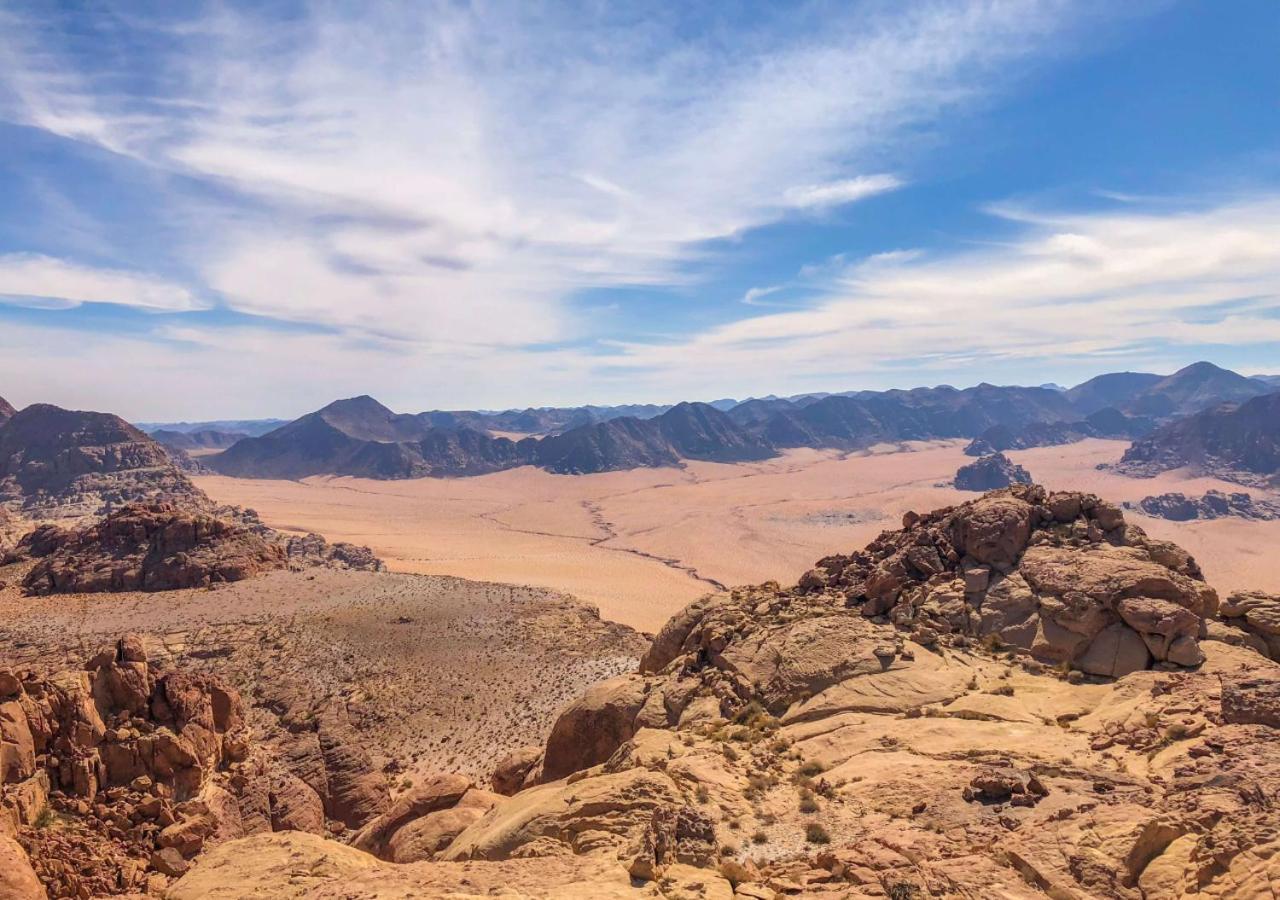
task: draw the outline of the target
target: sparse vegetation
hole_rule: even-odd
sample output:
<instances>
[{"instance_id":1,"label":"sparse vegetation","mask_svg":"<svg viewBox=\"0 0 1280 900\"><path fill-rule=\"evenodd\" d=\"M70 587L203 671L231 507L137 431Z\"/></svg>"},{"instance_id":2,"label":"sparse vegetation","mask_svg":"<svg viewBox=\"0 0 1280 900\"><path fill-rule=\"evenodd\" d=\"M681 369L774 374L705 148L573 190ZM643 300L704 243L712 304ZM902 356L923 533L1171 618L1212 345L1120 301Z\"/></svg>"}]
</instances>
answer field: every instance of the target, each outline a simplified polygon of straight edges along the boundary
<instances>
[{"instance_id":1,"label":"sparse vegetation","mask_svg":"<svg viewBox=\"0 0 1280 900\"><path fill-rule=\"evenodd\" d=\"M826 844L830 843L830 836L825 827L819 823L811 822L806 826L805 833L806 842L814 844Z\"/></svg>"}]
</instances>

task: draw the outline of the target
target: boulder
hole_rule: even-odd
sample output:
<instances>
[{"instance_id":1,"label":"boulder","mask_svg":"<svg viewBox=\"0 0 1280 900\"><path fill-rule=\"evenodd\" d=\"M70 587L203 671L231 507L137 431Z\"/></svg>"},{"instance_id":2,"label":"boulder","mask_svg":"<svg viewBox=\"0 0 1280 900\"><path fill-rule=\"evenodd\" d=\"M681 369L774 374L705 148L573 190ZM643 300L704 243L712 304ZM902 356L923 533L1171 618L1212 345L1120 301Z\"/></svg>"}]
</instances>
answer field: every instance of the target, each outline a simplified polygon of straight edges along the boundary
<instances>
[{"instance_id":1,"label":"boulder","mask_svg":"<svg viewBox=\"0 0 1280 900\"><path fill-rule=\"evenodd\" d=\"M420 819L432 812L453 808L473 786L469 780L459 775L438 775L412 787L394 801L386 811L363 827L351 840L350 845L380 857L387 858L388 845L397 832L410 822Z\"/></svg>"},{"instance_id":2,"label":"boulder","mask_svg":"<svg viewBox=\"0 0 1280 900\"><path fill-rule=\"evenodd\" d=\"M1152 660L1146 644L1138 633L1120 624L1114 624L1103 630L1089 645L1076 661L1076 665L1087 674L1116 678L1147 668Z\"/></svg>"},{"instance_id":3,"label":"boulder","mask_svg":"<svg viewBox=\"0 0 1280 900\"><path fill-rule=\"evenodd\" d=\"M32 867L27 855L21 846L12 838L0 833L0 900L46 900L47 893Z\"/></svg>"},{"instance_id":4,"label":"boulder","mask_svg":"<svg viewBox=\"0 0 1280 900\"><path fill-rule=\"evenodd\" d=\"M510 796L524 787L529 776L542 759L542 748L534 746L528 746L517 749L499 761L492 777L492 788L495 793Z\"/></svg>"},{"instance_id":5,"label":"boulder","mask_svg":"<svg viewBox=\"0 0 1280 900\"><path fill-rule=\"evenodd\" d=\"M604 762L637 731L636 718L644 705L649 685L644 677L637 675L623 675L590 687L583 696L563 710L554 724L545 748L541 777L544 782L554 781L575 772Z\"/></svg>"}]
</instances>

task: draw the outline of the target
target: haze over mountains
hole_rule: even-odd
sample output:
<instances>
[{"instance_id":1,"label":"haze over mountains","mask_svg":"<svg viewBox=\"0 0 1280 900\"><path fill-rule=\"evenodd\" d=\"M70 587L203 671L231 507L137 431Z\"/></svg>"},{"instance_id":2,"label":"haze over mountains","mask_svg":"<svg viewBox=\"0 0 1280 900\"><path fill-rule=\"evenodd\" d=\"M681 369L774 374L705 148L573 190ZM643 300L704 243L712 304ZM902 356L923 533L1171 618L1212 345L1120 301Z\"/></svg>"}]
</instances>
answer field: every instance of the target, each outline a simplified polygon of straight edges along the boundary
<instances>
[{"instance_id":1,"label":"haze over mountains","mask_svg":"<svg viewBox=\"0 0 1280 900\"><path fill-rule=\"evenodd\" d=\"M920 440L975 438L975 453L1064 443L1089 437L1135 439L1146 435L1161 421L1269 393L1270 385L1206 363L1196 363L1168 376L1146 373L1117 373L1098 376L1072 388L981 385L970 388L939 387L777 397L658 406L547 408L490 413L467 411L398 414L367 396L338 401L259 437L245 438L204 462L219 473L241 477L296 478L325 474L378 478L476 475L529 464L566 475L678 464L681 459L733 462L768 458L789 447L856 450L880 444Z\"/></svg>"}]
</instances>

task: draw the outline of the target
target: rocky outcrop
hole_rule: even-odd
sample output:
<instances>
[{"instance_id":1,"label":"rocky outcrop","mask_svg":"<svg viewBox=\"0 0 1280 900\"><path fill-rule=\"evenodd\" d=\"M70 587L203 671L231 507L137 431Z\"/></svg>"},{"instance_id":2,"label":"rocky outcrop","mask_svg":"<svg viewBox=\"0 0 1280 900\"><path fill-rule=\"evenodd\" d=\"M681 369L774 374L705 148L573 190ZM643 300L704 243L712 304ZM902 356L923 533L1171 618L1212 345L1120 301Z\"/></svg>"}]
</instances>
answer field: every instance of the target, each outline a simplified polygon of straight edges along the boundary
<instances>
[{"instance_id":1,"label":"rocky outcrop","mask_svg":"<svg viewBox=\"0 0 1280 900\"><path fill-rule=\"evenodd\" d=\"M115 591L153 591L198 587L244 579L266 571L288 567L287 551L238 524L166 503L129 504L93 526L77 529L46 529L33 535L32 555L41 557L23 581L24 587L31 594Z\"/></svg>"},{"instance_id":2,"label":"rocky outcrop","mask_svg":"<svg viewBox=\"0 0 1280 900\"><path fill-rule=\"evenodd\" d=\"M70 411L38 403L24 409L0 427L0 504L31 518L50 518L98 516L124 503L161 499L196 505L208 504L208 499L176 467L162 446L115 415L93 412Z\"/></svg>"},{"instance_id":3,"label":"rocky outcrop","mask_svg":"<svg viewBox=\"0 0 1280 900\"><path fill-rule=\"evenodd\" d=\"M1259 591L1234 592L1221 603L1219 612L1224 622L1233 629L1237 629L1249 637L1246 643L1274 660L1280 661L1280 596Z\"/></svg>"},{"instance_id":4,"label":"rocky outcrop","mask_svg":"<svg viewBox=\"0 0 1280 900\"><path fill-rule=\"evenodd\" d=\"M960 467L957 471L954 482L956 489L982 492L1007 487L1016 484L1032 484L1032 477L1024 467L1016 464L1002 453L998 452L980 458L976 462Z\"/></svg>"},{"instance_id":5,"label":"rocky outcrop","mask_svg":"<svg viewBox=\"0 0 1280 900\"><path fill-rule=\"evenodd\" d=\"M1077 667L1088 673L1116 677L1157 662L1196 666L1200 655L1197 644L1203 620L1217 612L1217 595L1204 581L1195 560L1175 545L1149 539L1137 527L1127 524L1120 509L1087 493L1049 493L1035 485L989 494L981 499L923 515L907 514L902 531L884 533L863 552L825 559L800 581L801 591L839 594L866 616L883 616L925 644L938 640L973 639L1012 648L1045 662Z\"/></svg>"},{"instance_id":6,"label":"rocky outcrop","mask_svg":"<svg viewBox=\"0 0 1280 900\"><path fill-rule=\"evenodd\" d=\"M0 397L0 426L3 425L17 413L17 410L7 401L2 397Z\"/></svg>"},{"instance_id":7,"label":"rocky outcrop","mask_svg":"<svg viewBox=\"0 0 1280 900\"><path fill-rule=\"evenodd\" d=\"M44 678L0 668L0 819L14 831L51 896L97 896L145 889L157 873L179 876L205 844L271 829L271 812L262 759L253 756L240 696L218 678L157 670L148 663L141 639L127 635L112 649L98 654L80 671L63 671Z\"/></svg>"},{"instance_id":8,"label":"rocky outcrop","mask_svg":"<svg viewBox=\"0 0 1280 900\"><path fill-rule=\"evenodd\" d=\"M1200 497L1193 497L1177 492L1145 497L1133 507L1126 503L1126 508L1135 508L1150 516L1176 521L1233 517L1264 521L1280 519L1280 503L1264 500L1259 500L1244 492L1224 492L1210 490Z\"/></svg>"},{"instance_id":9,"label":"rocky outcrop","mask_svg":"<svg viewBox=\"0 0 1280 900\"><path fill-rule=\"evenodd\" d=\"M1168 470L1187 467L1194 471L1241 484L1267 488L1280 473L1280 393L1272 393L1243 402L1237 406L1228 404L1167 423L1147 437L1132 444L1115 468L1122 473L1137 477L1150 477Z\"/></svg>"}]
</instances>

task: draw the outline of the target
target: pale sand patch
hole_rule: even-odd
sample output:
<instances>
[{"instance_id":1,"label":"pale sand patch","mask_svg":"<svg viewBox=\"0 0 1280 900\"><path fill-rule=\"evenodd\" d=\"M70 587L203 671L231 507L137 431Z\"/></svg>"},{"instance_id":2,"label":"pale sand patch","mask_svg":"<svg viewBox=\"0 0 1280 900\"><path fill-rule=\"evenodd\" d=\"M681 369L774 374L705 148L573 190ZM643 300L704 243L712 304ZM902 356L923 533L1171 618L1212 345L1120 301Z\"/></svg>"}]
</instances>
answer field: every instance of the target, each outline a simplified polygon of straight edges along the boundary
<instances>
[{"instance_id":1,"label":"pale sand patch","mask_svg":"<svg viewBox=\"0 0 1280 900\"><path fill-rule=\"evenodd\" d=\"M943 442L848 456L829 451L797 450L767 462L737 465L692 462L683 468L646 469L582 476L559 476L529 467L475 478L392 481L322 477L293 482L203 476L193 479L217 500L254 507L274 527L318 531L331 539L368 544L395 570L559 588L598 605L603 616L651 633L688 602L717 586L774 580L791 584L821 556L858 549L886 528L897 528L904 511L930 509L978 496L943 486L966 461L961 442ZM1280 524L1227 520L1179 524L1128 513L1152 535L1177 541L1197 556L1212 583L1223 592L1245 587L1280 590L1280 565L1267 553L1280 539ZM1239 489L1213 479L1187 479L1181 472L1140 480L1095 470L1097 464L1117 461L1128 443L1097 440L1010 454L1049 488L1090 490L1118 502L1173 490L1199 494L1208 488Z\"/></svg>"}]
</instances>

